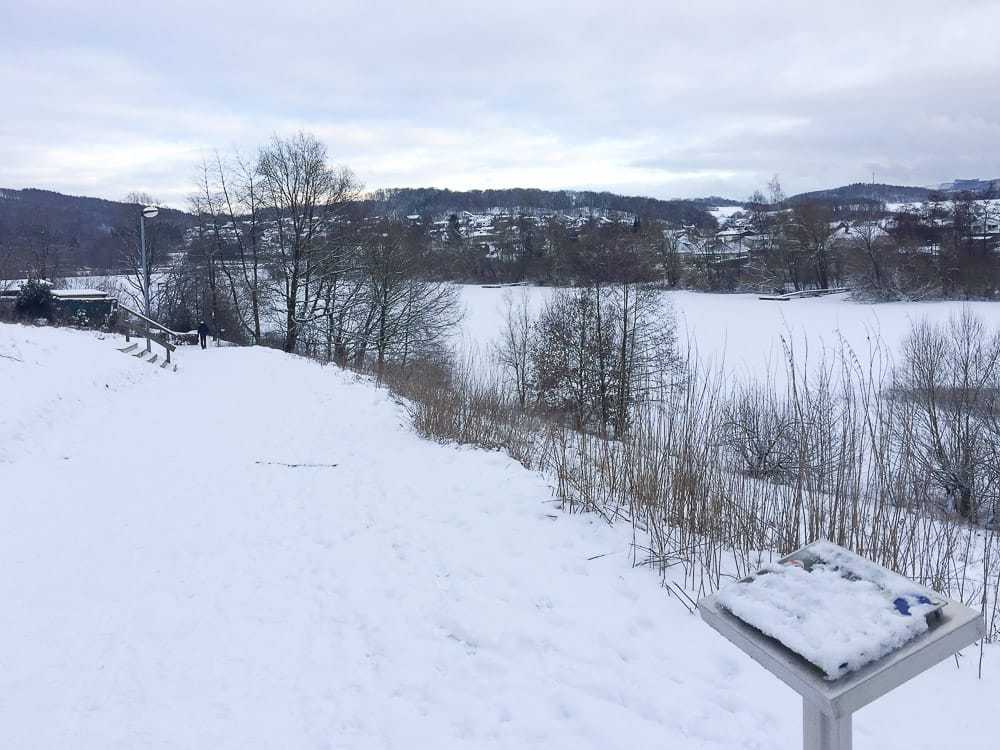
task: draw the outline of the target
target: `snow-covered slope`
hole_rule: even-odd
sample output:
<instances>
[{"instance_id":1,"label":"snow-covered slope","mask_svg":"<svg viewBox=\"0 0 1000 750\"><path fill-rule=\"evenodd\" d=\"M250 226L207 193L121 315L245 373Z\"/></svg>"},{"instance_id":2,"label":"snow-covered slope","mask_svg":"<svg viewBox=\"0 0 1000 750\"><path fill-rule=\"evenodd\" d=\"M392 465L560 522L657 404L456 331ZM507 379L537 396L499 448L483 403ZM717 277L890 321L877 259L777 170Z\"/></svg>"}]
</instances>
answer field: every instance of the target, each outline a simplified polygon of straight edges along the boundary
<instances>
[{"instance_id":1,"label":"snow-covered slope","mask_svg":"<svg viewBox=\"0 0 1000 750\"><path fill-rule=\"evenodd\" d=\"M64 420L73 421L82 411L95 412L117 400L119 391L146 378L157 377L159 369L118 353L114 347L124 345L123 339L90 332L0 324L0 458L0 465L18 455L31 454L35 449L34 441L59 439L59 425Z\"/></svg>"},{"instance_id":2,"label":"snow-covered slope","mask_svg":"<svg viewBox=\"0 0 1000 750\"><path fill-rule=\"evenodd\" d=\"M30 416L3 423L0 442L0 748L625 748L795 748L800 746L800 701L671 598L648 571L630 567L627 531L554 509L546 482L500 454L445 446L418 439L387 393L346 373L265 349L182 349L179 372L164 372L130 359L90 334L0 326L0 353L20 352L17 359L0 358L0 413ZM971 653L958 671L949 661L860 713L855 719L856 747L995 747L995 733L983 725L1000 692L993 652L987 652L987 680L977 682Z\"/></svg>"}]
</instances>

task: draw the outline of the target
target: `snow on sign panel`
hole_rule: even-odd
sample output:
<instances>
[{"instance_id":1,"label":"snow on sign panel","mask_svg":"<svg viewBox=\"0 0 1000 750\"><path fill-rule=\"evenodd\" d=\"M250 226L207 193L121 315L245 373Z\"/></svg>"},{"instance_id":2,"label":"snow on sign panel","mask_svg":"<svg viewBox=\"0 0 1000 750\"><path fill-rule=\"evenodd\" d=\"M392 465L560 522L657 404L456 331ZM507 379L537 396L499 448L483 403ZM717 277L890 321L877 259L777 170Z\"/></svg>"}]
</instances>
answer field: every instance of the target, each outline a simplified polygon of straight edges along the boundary
<instances>
[{"instance_id":1,"label":"snow on sign panel","mask_svg":"<svg viewBox=\"0 0 1000 750\"><path fill-rule=\"evenodd\" d=\"M720 604L738 618L779 642L822 670L827 680L835 680L892 652L928 629L928 616L940 610L948 602L938 594L832 543L819 540L779 563L768 565L756 574L724 588L717 596Z\"/></svg>"}]
</instances>

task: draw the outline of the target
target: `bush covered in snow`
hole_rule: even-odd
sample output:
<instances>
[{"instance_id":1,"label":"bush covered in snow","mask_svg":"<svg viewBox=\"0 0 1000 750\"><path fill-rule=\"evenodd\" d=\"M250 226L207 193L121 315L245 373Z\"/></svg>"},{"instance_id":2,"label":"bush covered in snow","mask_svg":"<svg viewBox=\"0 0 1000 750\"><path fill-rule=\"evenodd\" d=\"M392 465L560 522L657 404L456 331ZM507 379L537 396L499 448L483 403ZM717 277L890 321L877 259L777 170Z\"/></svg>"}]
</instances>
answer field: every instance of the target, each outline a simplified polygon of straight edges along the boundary
<instances>
[{"instance_id":1,"label":"bush covered in snow","mask_svg":"<svg viewBox=\"0 0 1000 750\"><path fill-rule=\"evenodd\" d=\"M52 299L50 285L43 280L33 278L28 280L20 287L15 303L15 311L17 316L24 319L50 318L52 309Z\"/></svg>"}]
</instances>

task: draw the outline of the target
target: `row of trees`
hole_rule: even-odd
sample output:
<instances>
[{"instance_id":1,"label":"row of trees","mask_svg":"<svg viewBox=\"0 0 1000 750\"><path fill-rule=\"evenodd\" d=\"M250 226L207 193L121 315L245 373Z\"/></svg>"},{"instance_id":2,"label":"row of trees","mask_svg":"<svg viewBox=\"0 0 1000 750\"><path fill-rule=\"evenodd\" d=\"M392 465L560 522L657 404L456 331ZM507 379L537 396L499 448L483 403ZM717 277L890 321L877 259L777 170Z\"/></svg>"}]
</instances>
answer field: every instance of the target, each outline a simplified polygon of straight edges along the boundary
<instances>
[{"instance_id":1,"label":"row of trees","mask_svg":"<svg viewBox=\"0 0 1000 750\"><path fill-rule=\"evenodd\" d=\"M783 291L848 286L869 297L882 299L947 297L975 298L992 297L1000 288L1000 213L993 203L957 195L946 201L929 201L907 211L889 212L881 202L788 201L776 179L766 194L755 192L740 215L719 230L693 225L682 227L641 217L597 215L578 217L510 212L496 213L485 223L482 216L464 217L454 214L445 222L426 216L407 220L414 244L420 246L426 272L436 278L489 283L530 282L561 286L585 283L596 275L610 281L625 263L634 277L672 287L720 291Z\"/></svg>"},{"instance_id":2,"label":"row of trees","mask_svg":"<svg viewBox=\"0 0 1000 750\"><path fill-rule=\"evenodd\" d=\"M152 285L156 316L173 329L190 330L202 319L227 338L242 343L263 344L361 366L372 364L380 373L389 362L408 362L440 350L461 315L456 288L427 274L426 250L415 238L412 226L392 218L368 215L360 199L361 186L349 168L331 165L324 145L306 133L286 139L274 138L251 158L236 154L226 159L219 155L201 165L197 191L190 197L194 222L182 246L161 242L155 231L155 220L147 223L147 255L143 266L134 241L126 243L129 283L123 291L137 297L146 282ZM152 202L146 195L139 202Z\"/></svg>"},{"instance_id":3,"label":"row of trees","mask_svg":"<svg viewBox=\"0 0 1000 750\"><path fill-rule=\"evenodd\" d=\"M280 328L283 346L293 349L333 315L333 307L359 265L358 254L371 232L390 224L393 240L421 262L407 271L428 281L527 282L567 286L615 278L626 263L630 277L673 287L721 291L764 291L847 286L873 298L993 297L1000 289L1000 207L970 194L936 195L902 212L888 212L884 203L869 197L835 198L821 194L787 199L777 179L745 201L742 212L718 229L711 217L694 204L679 207L696 211L691 224L681 222L688 214L630 213L614 208L558 211L510 207L482 214L396 213L401 208L437 206L452 193L438 191L428 204L417 190L364 195L351 170L330 165L323 145L307 134L288 139L275 139L251 156L216 157L203 164L189 213L166 211L146 226L150 263L137 269L137 208L150 197L132 194L123 205L93 200L61 209L46 198L47 212L63 216L87 208L86 216L111 216L100 245L108 270L126 270L140 277L170 268L183 273L169 281L172 289L163 309L179 324L207 315L232 335L259 342ZM42 228L31 229L21 211L3 230L20 237L15 244L0 242L0 276L21 275L54 278L77 269L67 258L78 250ZM542 200L537 195L503 192L504 200ZM43 199L25 190L14 205Z\"/></svg>"},{"instance_id":4,"label":"row of trees","mask_svg":"<svg viewBox=\"0 0 1000 750\"><path fill-rule=\"evenodd\" d=\"M663 400L679 370L671 311L651 284L637 283L625 277L610 283L592 281L576 288L560 290L550 297L536 316L531 312L528 295L506 297L506 313L495 355L500 368L510 382L521 408L532 407L563 419L576 430L621 437L627 434L638 405Z\"/></svg>"},{"instance_id":5,"label":"row of trees","mask_svg":"<svg viewBox=\"0 0 1000 750\"><path fill-rule=\"evenodd\" d=\"M747 237L737 240L746 254L727 263L719 260L720 242L704 237L701 252L690 260L689 284L714 289L768 288L785 289L820 288L845 285L871 297L880 299L944 297L982 298L994 296L1000 289L1000 207L973 194L942 195L900 211L889 212L880 201L861 199L848 203L814 200L787 200L776 177L770 184L766 195L758 190L750 199L738 225L746 229ZM731 239L724 250L733 249Z\"/></svg>"}]
</instances>

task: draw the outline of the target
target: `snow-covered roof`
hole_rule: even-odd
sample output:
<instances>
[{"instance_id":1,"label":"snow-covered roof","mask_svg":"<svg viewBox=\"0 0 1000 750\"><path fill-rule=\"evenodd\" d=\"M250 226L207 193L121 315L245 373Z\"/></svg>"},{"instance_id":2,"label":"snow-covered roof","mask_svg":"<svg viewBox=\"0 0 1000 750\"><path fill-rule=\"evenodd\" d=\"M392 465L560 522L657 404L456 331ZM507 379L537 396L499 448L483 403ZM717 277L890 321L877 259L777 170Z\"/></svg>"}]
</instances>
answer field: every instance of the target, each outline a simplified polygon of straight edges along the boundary
<instances>
[{"instance_id":1,"label":"snow-covered roof","mask_svg":"<svg viewBox=\"0 0 1000 750\"><path fill-rule=\"evenodd\" d=\"M51 290L51 296L62 299L75 298L91 298L102 299L108 297L107 292L95 289L79 288L81 289L67 289Z\"/></svg>"}]
</instances>

